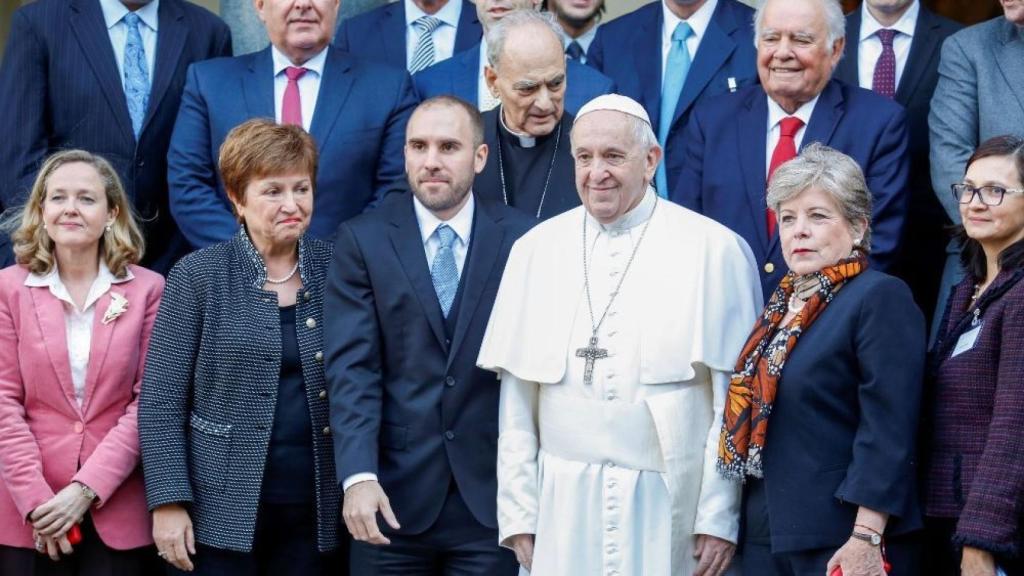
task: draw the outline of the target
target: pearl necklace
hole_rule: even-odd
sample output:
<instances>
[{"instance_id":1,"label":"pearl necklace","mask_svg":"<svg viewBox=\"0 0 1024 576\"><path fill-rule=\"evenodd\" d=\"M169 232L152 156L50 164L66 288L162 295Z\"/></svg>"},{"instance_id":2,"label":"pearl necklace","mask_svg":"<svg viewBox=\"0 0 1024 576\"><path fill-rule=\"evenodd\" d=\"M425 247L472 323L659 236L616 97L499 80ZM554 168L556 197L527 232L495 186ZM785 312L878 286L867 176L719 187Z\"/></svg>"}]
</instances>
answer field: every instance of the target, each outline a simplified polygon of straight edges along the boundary
<instances>
[{"instance_id":1,"label":"pearl necklace","mask_svg":"<svg viewBox=\"0 0 1024 576\"><path fill-rule=\"evenodd\" d=\"M280 279L276 279L272 278L268 274L265 281L269 284L283 284L289 281L297 272L299 264L297 260L295 264L289 273L284 277Z\"/></svg>"}]
</instances>

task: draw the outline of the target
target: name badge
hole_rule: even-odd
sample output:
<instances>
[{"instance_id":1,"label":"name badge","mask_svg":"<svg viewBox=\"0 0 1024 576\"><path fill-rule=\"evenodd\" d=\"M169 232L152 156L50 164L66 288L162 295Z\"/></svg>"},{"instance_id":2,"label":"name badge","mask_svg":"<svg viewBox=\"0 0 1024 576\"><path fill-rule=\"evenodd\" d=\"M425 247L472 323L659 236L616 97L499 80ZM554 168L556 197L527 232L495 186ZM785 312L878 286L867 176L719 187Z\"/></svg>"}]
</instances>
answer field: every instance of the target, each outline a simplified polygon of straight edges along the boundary
<instances>
[{"instance_id":1,"label":"name badge","mask_svg":"<svg viewBox=\"0 0 1024 576\"><path fill-rule=\"evenodd\" d=\"M951 355L952 358L972 349L975 344L984 323L980 323L974 327L961 335Z\"/></svg>"},{"instance_id":2,"label":"name badge","mask_svg":"<svg viewBox=\"0 0 1024 576\"><path fill-rule=\"evenodd\" d=\"M727 80L727 84L729 92L733 93L737 91L737 82L735 77L729 77Z\"/></svg>"}]
</instances>

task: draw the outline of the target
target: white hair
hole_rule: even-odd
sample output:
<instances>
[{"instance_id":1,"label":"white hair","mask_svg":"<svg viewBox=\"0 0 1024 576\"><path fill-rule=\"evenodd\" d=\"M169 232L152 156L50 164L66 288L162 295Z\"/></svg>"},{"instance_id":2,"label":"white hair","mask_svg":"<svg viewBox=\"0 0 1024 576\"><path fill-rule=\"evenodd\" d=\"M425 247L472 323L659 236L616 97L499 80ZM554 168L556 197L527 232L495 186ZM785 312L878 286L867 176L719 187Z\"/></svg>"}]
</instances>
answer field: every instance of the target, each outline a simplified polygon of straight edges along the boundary
<instances>
[{"instance_id":1,"label":"white hair","mask_svg":"<svg viewBox=\"0 0 1024 576\"><path fill-rule=\"evenodd\" d=\"M846 24L840 0L816 0L821 8L824 14L827 26L827 48L830 55L834 49L835 42L840 39L845 38ZM763 24L764 10L769 0L764 0L756 10L754 18L755 33L754 37L755 47L760 40L763 28Z\"/></svg>"},{"instance_id":2,"label":"white hair","mask_svg":"<svg viewBox=\"0 0 1024 576\"><path fill-rule=\"evenodd\" d=\"M520 9L514 11L494 23L486 33L487 53L487 58L490 65L496 71L499 67L499 61L508 36L512 30L533 25L537 25L549 29L561 46L561 29L553 15L548 12L540 12L530 9Z\"/></svg>"}]
</instances>

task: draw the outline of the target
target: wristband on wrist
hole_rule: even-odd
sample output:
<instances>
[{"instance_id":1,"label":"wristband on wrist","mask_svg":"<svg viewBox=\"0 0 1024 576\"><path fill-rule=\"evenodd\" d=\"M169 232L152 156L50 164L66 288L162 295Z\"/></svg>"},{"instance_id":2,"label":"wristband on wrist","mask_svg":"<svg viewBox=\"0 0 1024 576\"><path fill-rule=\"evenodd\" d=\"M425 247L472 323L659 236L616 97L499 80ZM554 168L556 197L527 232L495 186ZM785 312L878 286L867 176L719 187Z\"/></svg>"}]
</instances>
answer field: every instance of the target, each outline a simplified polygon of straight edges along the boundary
<instances>
[{"instance_id":1,"label":"wristband on wrist","mask_svg":"<svg viewBox=\"0 0 1024 576\"><path fill-rule=\"evenodd\" d=\"M855 529L856 528L861 528L868 531L878 535L880 536L884 534L882 532L864 524L858 524L854 524Z\"/></svg>"},{"instance_id":2,"label":"wristband on wrist","mask_svg":"<svg viewBox=\"0 0 1024 576\"><path fill-rule=\"evenodd\" d=\"M84 484L80 482L76 481L84 497L85 497L91 502L95 501L97 497L96 493L90 488Z\"/></svg>"}]
</instances>

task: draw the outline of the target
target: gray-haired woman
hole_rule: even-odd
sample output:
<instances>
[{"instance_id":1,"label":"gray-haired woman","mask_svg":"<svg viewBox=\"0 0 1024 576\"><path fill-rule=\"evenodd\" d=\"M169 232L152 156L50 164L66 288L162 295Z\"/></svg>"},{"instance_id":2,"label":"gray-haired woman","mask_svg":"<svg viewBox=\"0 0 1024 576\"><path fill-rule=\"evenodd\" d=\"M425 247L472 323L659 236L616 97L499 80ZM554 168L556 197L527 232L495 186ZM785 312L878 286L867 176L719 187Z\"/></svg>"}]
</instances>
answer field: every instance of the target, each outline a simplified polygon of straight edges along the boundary
<instances>
[{"instance_id":1,"label":"gray-haired woman","mask_svg":"<svg viewBox=\"0 0 1024 576\"><path fill-rule=\"evenodd\" d=\"M913 532L922 526L915 486L915 445L925 347L925 323L904 282L868 268L871 198L861 170L851 158L820 144L812 144L798 157L777 169L769 185L768 204L777 214L784 258L790 269L772 295L738 359L730 387L719 451L719 469L728 476L747 481L743 513L742 573L749 576L832 574L837 566L847 575L883 576L886 552L894 576L918 574Z\"/></svg>"}]
</instances>

